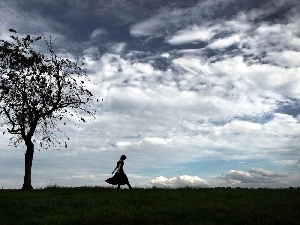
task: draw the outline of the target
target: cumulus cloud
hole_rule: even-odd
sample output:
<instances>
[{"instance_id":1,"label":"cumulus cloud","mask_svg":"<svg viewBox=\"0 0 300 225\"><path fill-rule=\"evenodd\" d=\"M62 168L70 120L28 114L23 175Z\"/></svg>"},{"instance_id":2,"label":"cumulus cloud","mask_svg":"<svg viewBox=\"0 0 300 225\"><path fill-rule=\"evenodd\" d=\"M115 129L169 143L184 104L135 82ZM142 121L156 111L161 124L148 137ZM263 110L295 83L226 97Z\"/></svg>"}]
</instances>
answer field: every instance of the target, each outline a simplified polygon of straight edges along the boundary
<instances>
[{"instance_id":1,"label":"cumulus cloud","mask_svg":"<svg viewBox=\"0 0 300 225\"><path fill-rule=\"evenodd\" d=\"M169 179L162 176L157 177L153 179L150 183L152 185L158 187L167 187L171 188L184 187L207 187L209 186L208 182L196 176L182 175L182 176L170 178Z\"/></svg>"}]
</instances>

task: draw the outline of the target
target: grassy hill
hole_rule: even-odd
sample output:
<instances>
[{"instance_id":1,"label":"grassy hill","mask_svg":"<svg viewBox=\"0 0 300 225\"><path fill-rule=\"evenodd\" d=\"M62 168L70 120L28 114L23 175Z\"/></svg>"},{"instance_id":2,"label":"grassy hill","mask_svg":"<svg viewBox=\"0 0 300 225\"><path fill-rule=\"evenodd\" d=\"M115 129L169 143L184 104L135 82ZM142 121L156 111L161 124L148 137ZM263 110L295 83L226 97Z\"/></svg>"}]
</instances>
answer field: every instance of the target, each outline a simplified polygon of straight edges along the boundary
<instances>
[{"instance_id":1,"label":"grassy hill","mask_svg":"<svg viewBox=\"0 0 300 225\"><path fill-rule=\"evenodd\" d=\"M216 188L194 189L190 188L174 189L123 189L119 190L111 188L93 187L63 188L53 187L25 192L17 190L0 190L0 225L44 225L83 224L90 225L95 224L99 225L106 224L130 224L134 225L143 224L225 224L276 224L280 225L287 224L300 224L300 189L238 189Z\"/></svg>"}]
</instances>

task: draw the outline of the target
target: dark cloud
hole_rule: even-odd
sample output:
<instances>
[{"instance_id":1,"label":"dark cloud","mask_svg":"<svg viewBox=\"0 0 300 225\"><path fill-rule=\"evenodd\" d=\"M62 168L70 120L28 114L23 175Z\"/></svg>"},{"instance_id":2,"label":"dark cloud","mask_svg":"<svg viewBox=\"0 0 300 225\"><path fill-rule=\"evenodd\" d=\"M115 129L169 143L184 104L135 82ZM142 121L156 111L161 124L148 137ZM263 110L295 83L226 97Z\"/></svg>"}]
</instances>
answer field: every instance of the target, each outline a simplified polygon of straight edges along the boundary
<instances>
[{"instance_id":1,"label":"dark cloud","mask_svg":"<svg viewBox=\"0 0 300 225\"><path fill-rule=\"evenodd\" d=\"M249 184L247 185L260 184L267 185L270 183L274 183L279 181L277 180L281 180L288 177L288 173L276 172L269 171L262 169L258 168L254 168L247 171L241 171L231 170L221 176L220 177L220 178L232 183L233 184Z\"/></svg>"}]
</instances>

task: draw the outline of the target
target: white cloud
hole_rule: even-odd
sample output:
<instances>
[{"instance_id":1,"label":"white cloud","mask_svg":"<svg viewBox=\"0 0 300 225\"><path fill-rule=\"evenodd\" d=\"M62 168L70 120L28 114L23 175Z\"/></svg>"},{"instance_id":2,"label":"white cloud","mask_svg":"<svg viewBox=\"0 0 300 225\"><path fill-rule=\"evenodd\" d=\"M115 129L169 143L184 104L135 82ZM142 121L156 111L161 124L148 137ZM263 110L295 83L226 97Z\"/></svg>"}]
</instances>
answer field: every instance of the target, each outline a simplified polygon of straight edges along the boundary
<instances>
[{"instance_id":1,"label":"white cloud","mask_svg":"<svg viewBox=\"0 0 300 225\"><path fill-rule=\"evenodd\" d=\"M242 38L238 35L234 35L232 36L220 39L218 39L212 43L207 46L214 49L220 49L229 47L235 44L239 44L241 39Z\"/></svg>"},{"instance_id":2,"label":"white cloud","mask_svg":"<svg viewBox=\"0 0 300 225\"><path fill-rule=\"evenodd\" d=\"M297 69L291 69L290 73L286 73L288 70L276 67L260 65L247 65L241 57L230 58L213 63L209 63L199 57L187 55L173 60L172 65L178 72L176 77L178 86L183 90L193 90L198 91L198 95L202 97L197 101L202 103L202 109L206 106L210 105L210 116L220 114L230 117L236 116L261 114L269 112L276 108L276 100L281 100L288 94L284 92L289 92L293 91L297 95L298 90L293 83L289 82L289 78L294 80L298 79ZM262 79L268 79L268 82L262 82ZM287 82L285 85L282 78ZM234 106L239 104L239 108Z\"/></svg>"},{"instance_id":3,"label":"white cloud","mask_svg":"<svg viewBox=\"0 0 300 225\"><path fill-rule=\"evenodd\" d=\"M165 58L169 58L170 56L170 54L168 53L163 53L162 52L161 57Z\"/></svg>"},{"instance_id":4,"label":"white cloud","mask_svg":"<svg viewBox=\"0 0 300 225\"><path fill-rule=\"evenodd\" d=\"M156 145L164 145L168 144L169 141L165 139L156 137L149 137L142 139L146 142Z\"/></svg>"},{"instance_id":5,"label":"white cloud","mask_svg":"<svg viewBox=\"0 0 300 225\"><path fill-rule=\"evenodd\" d=\"M150 183L152 185L158 187L167 187L171 188L184 187L207 187L210 185L206 181L196 176L182 175L182 176L170 178L171 179L166 178L162 176L159 176L153 179Z\"/></svg>"},{"instance_id":6,"label":"white cloud","mask_svg":"<svg viewBox=\"0 0 300 225\"><path fill-rule=\"evenodd\" d=\"M97 178L95 175L91 174L80 173L76 173L76 174L71 176L71 178L86 180L96 180Z\"/></svg>"},{"instance_id":7,"label":"white cloud","mask_svg":"<svg viewBox=\"0 0 300 225\"><path fill-rule=\"evenodd\" d=\"M286 51L276 52L269 52L267 53L265 58L264 59L271 63L277 64L277 65L285 67L300 67L300 52L293 51L289 50L284 50Z\"/></svg>"},{"instance_id":8,"label":"white cloud","mask_svg":"<svg viewBox=\"0 0 300 225\"><path fill-rule=\"evenodd\" d=\"M201 155L208 158L220 158L224 160L243 159L253 159L268 158L268 155L272 155L273 160L279 161L283 159L288 160L294 159L290 155L299 149L300 145L294 137L300 137L300 129L298 121L291 116L276 113L273 119L263 124L238 120L234 120L223 125L216 125L208 123L198 123L195 121L184 121L180 124L186 133L190 133L191 137L187 138L182 136L173 140L176 145L190 146L183 149L190 149L188 153L198 155L201 159Z\"/></svg>"},{"instance_id":9,"label":"white cloud","mask_svg":"<svg viewBox=\"0 0 300 225\"><path fill-rule=\"evenodd\" d=\"M291 23L285 24L272 24L262 23L257 26L256 24L252 24L252 31L245 33L241 43L244 45L243 51L247 54L252 54L259 57L265 53L277 52L281 55L279 52L300 51L300 44L299 31L297 27L297 21L292 21Z\"/></svg>"},{"instance_id":10,"label":"white cloud","mask_svg":"<svg viewBox=\"0 0 300 225\"><path fill-rule=\"evenodd\" d=\"M133 63L130 71L129 69L128 69L124 71L124 73L129 74L135 74L150 75L154 74L154 69L152 65L148 63Z\"/></svg>"},{"instance_id":11,"label":"white cloud","mask_svg":"<svg viewBox=\"0 0 300 225\"><path fill-rule=\"evenodd\" d=\"M277 66L267 64L255 63L249 65L247 62L245 62L241 56L235 56L237 57L227 59L213 63L211 65L214 71L221 74L225 74L232 79L235 84L243 88L243 93L253 94L255 92L257 96L260 96L278 100L281 100L287 96L294 98L300 98L300 93L299 88L296 87L300 84L300 67L296 68L285 68Z\"/></svg>"},{"instance_id":12,"label":"white cloud","mask_svg":"<svg viewBox=\"0 0 300 225\"><path fill-rule=\"evenodd\" d=\"M173 70L165 71L160 71L148 63L132 62L117 55L111 55L105 54L98 60L90 64L92 69L95 73L91 79L100 96L104 97L103 107L105 112L109 112L112 116L105 115L101 121L107 123L107 127L115 132L114 137L111 141L123 149L138 148L145 146L152 148L157 143L173 150L184 148L184 152L180 151L176 153L183 160L191 160L191 155L197 155L198 158L216 156L220 157L245 159L249 157L264 157L275 149L282 149L273 157L279 157L285 147L289 146L293 149L298 147L297 143L290 141L292 137L299 134L298 120L289 115L275 114L273 118L262 124L257 122L243 121L246 117L262 120L265 114L272 113L278 108L277 101L284 99L280 94L283 90L275 87L281 83L275 79L277 75L274 71L278 70L282 73L287 70L272 66L254 65L249 65L244 62L241 57L230 58L214 63L209 63L199 57L188 55L172 60ZM126 133L133 134L140 133L139 138L135 140L126 140ZM265 84L258 79L262 76L270 76L270 82ZM261 147L268 150L260 151ZM290 132L285 131L288 126ZM156 81L159 77L161 82ZM238 120L234 117L242 118ZM261 89L258 84L262 85Z\"/></svg>"},{"instance_id":13,"label":"white cloud","mask_svg":"<svg viewBox=\"0 0 300 225\"><path fill-rule=\"evenodd\" d=\"M274 25L267 24L263 24L257 28L256 31L257 32L259 36L266 38L268 38L273 35L274 35L278 36L282 30L282 25L280 24L272 24Z\"/></svg>"},{"instance_id":14,"label":"white cloud","mask_svg":"<svg viewBox=\"0 0 300 225\"><path fill-rule=\"evenodd\" d=\"M126 141L125 141L120 141L116 143L116 146L119 147L125 147L130 146L134 143Z\"/></svg>"},{"instance_id":15,"label":"white cloud","mask_svg":"<svg viewBox=\"0 0 300 225\"><path fill-rule=\"evenodd\" d=\"M193 26L186 29L178 31L176 34L166 41L170 44L173 45L179 45L196 42L199 41L209 41L215 34L214 28L212 27L205 27Z\"/></svg>"}]
</instances>

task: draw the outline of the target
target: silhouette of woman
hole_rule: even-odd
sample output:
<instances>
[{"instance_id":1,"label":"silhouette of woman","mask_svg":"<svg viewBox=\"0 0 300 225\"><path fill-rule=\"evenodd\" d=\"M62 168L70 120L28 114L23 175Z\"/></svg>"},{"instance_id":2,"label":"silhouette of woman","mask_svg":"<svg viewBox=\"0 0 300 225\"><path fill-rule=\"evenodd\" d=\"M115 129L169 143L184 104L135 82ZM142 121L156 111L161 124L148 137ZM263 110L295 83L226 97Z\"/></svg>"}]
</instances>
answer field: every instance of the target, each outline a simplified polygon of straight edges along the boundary
<instances>
[{"instance_id":1,"label":"silhouette of woman","mask_svg":"<svg viewBox=\"0 0 300 225\"><path fill-rule=\"evenodd\" d=\"M118 185L118 190L120 187L120 185L128 185L129 189L133 189L132 188L128 180L127 176L124 172L123 168L124 164L124 159L125 161L126 157L125 155L122 155L117 163L117 165L112 173L114 176L106 180L105 181L110 184L114 185ZM117 171L114 175L114 173L117 169Z\"/></svg>"}]
</instances>

